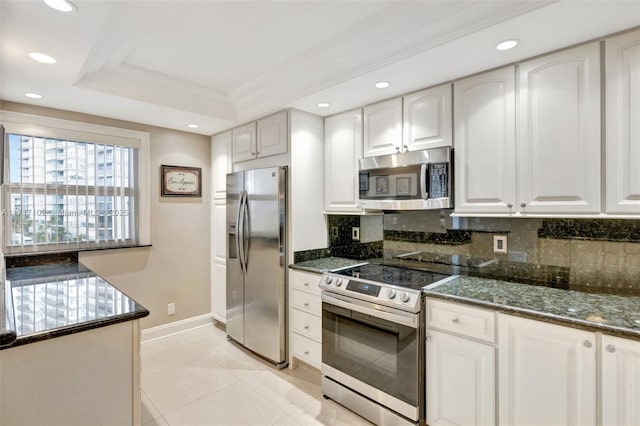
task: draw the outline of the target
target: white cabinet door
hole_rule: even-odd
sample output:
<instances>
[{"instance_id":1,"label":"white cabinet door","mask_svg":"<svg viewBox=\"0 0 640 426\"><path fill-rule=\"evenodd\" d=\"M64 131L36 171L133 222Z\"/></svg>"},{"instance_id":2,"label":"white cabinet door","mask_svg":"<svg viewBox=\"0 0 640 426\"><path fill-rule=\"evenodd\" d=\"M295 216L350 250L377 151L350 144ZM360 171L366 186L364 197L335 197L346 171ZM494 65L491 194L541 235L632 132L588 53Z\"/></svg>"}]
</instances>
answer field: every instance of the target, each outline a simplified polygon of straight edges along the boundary
<instances>
[{"instance_id":1,"label":"white cabinet door","mask_svg":"<svg viewBox=\"0 0 640 426\"><path fill-rule=\"evenodd\" d=\"M226 262L227 246L226 223L226 201L223 199L214 200L212 211L212 255L213 259L212 264L211 278L212 282L211 289L211 302L212 312L214 319L222 323L226 323Z\"/></svg>"},{"instance_id":2,"label":"white cabinet door","mask_svg":"<svg viewBox=\"0 0 640 426\"><path fill-rule=\"evenodd\" d=\"M445 84L405 96L403 100L403 114L404 118L403 131L403 145L410 151L447 146L452 146L452 91L451 84Z\"/></svg>"},{"instance_id":3,"label":"white cabinet door","mask_svg":"<svg viewBox=\"0 0 640 426\"><path fill-rule=\"evenodd\" d=\"M286 110L257 121L257 143L256 156L261 157L285 153L287 152L288 132L288 114Z\"/></svg>"},{"instance_id":4,"label":"white cabinet door","mask_svg":"<svg viewBox=\"0 0 640 426\"><path fill-rule=\"evenodd\" d=\"M602 373L601 377L602 389L602 425L607 426L635 426L640 425L640 341L631 340L603 335L602 340Z\"/></svg>"},{"instance_id":5,"label":"white cabinet door","mask_svg":"<svg viewBox=\"0 0 640 426\"><path fill-rule=\"evenodd\" d=\"M232 129L232 139L233 161L235 163L242 161L250 160L256 158L256 122L252 122L236 128Z\"/></svg>"},{"instance_id":6,"label":"white cabinet door","mask_svg":"<svg viewBox=\"0 0 640 426\"><path fill-rule=\"evenodd\" d=\"M364 120L364 145L363 152L365 157L397 153L403 151L402 140L402 98L397 98L364 107L363 114Z\"/></svg>"},{"instance_id":7,"label":"white cabinet door","mask_svg":"<svg viewBox=\"0 0 640 426\"><path fill-rule=\"evenodd\" d=\"M600 75L600 48L597 42L527 61L519 65L518 178L519 197L518 204L525 213L556 213L560 214L583 213L598 214L601 209L601 176Z\"/></svg>"},{"instance_id":8,"label":"white cabinet door","mask_svg":"<svg viewBox=\"0 0 640 426\"><path fill-rule=\"evenodd\" d=\"M640 214L640 143L640 30L606 40L606 182L606 212L616 214Z\"/></svg>"},{"instance_id":9,"label":"white cabinet door","mask_svg":"<svg viewBox=\"0 0 640 426\"><path fill-rule=\"evenodd\" d=\"M226 174L231 172L230 155L232 132L230 131L212 136L212 146L213 188L213 199L226 198Z\"/></svg>"},{"instance_id":10,"label":"white cabinet door","mask_svg":"<svg viewBox=\"0 0 640 426\"><path fill-rule=\"evenodd\" d=\"M507 67L454 82L455 163L455 213L515 213L516 194L515 105L515 67Z\"/></svg>"},{"instance_id":11,"label":"white cabinet door","mask_svg":"<svg viewBox=\"0 0 640 426\"><path fill-rule=\"evenodd\" d=\"M587 426L596 424L596 341L594 333L532 320L499 314L499 424L512 426L527 425L564 425Z\"/></svg>"},{"instance_id":12,"label":"white cabinet door","mask_svg":"<svg viewBox=\"0 0 640 426\"><path fill-rule=\"evenodd\" d=\"M359 162L362 151L362 113L360 109L325 118L325 211L342 212L362 211L358 206L359 194Z\"/></svg>"},{"instance_id":13,"label":"white cabinet door","mask_svg":"<svg viewBox=\"0 0 640 426\"><path fill-rule=\"evenodd\" d=\"M428 330L426 348L426 414L427 422L430 426L445 425L460 425L496 425L495 400L495 347L432 330Z\"/></svg>"}]
</instances>

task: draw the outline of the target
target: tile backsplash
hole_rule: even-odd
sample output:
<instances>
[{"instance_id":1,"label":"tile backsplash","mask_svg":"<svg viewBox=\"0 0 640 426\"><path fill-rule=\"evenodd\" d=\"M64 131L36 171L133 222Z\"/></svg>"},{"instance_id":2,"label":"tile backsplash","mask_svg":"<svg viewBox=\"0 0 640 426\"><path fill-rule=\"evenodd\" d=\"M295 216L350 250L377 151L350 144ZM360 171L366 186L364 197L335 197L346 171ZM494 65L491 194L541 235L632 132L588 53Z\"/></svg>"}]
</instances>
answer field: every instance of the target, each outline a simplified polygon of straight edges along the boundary
<instances>
[{"instance_id":1,"label":"tile backsplash","mask_svg":"<svg viewBox=\"0 0 640 426\"><path fill-rule=\"evenodd\" d=\"M561 284L565 283L571 286L640 290L640 220L606 219L451 218L449 210L436 211L417 211L390 213L384 214L384 247L385 257L392 257L404 253L421 253L422 257L434 256L444 263L450 259L453 264L462 262L488 265L475 271L480 275ZM507 235L507 254L493 252L493 235Z\"/></svg>"}]
</instances>

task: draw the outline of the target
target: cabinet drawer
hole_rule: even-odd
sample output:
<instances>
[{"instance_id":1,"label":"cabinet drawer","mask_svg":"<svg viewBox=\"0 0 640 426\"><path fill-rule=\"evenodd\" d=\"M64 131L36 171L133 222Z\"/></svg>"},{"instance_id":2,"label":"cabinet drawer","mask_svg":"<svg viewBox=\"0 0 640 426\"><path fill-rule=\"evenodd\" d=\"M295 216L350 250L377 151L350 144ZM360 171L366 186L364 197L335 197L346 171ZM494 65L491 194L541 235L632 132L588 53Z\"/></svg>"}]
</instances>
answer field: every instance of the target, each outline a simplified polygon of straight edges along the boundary
<instances>
[{"instance_id":1,"label":"cabinet drawer","mask_svg":"<svg viewBox=\"0 0 640 426\"><path fill-rule=\"evenodd\" d=\"M459 304L428 299L426 305L427 312L426 317L426 322L427 328L431 328L438 329L489 342L495 342L495 312Z\"/></svg>"},{"instance_id":2,"label":"cabinet drawer","mask_svg":"<svg viewBox=\"0 0 640 426\"><path fill-rule=\"evenodd\" d=\"M293 348L292 352L295 357L317 368L320 368L322 357L322 350L321 343L311 340L296 333L292 333L292 342Z\"/></svg>"},{"instance_id":3,"label":"cabinet drawer","mask_svg":"<svg viewBox=\"0 0 640 426\"><path fill-rule=\"evenodd\" d=\"M292 307L300 310L317 316L321 316L321 299L319 295L308 293L303 291L293 290L292 293Z\"/></svg>"},{"instance_id":4,"label":"cabinet drawer","mask_svg":"<svg viewBox=\"0 0 640 426\"><path fill-rule=\"evenodd\" d=\"M297 309L293 309L292 324L293 331L300 334L320 342L322 333L322 323L321 318L299 310Z\"/></svg>"},{"instance_id":5,"label":"cabinet drawer","mask_svg":"<svg viewBox=\"0 0 640 426\"><path fill-rule=\"evenodd\" d=\"M312 273L296 271L290 271L290 276L291 288L295 290L300 290L308 292L315 294L320 295L320 290L319 286L321 275Z\"/></svg>"}]
</instances>

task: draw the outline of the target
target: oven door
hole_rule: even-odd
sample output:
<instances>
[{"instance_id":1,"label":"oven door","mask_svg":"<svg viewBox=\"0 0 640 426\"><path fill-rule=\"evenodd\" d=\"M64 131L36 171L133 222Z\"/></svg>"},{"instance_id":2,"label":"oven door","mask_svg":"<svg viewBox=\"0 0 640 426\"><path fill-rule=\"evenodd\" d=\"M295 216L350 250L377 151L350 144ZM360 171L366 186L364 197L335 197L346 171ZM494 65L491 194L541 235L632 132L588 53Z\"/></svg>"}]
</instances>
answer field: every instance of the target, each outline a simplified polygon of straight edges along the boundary
<instances>
[{"instance_id":1,"label":"oven door","mask_svg":"<svg viewBox=\"0 0 640 426\"><path fill-rule=\"evenodd\" d=\"M419 419L419 402L422 395L421 342L419 328L419 314L411 313L378 306L360 300L323 292L322 297L322 374L412 420Z\"/></svg>"}]
</instances>

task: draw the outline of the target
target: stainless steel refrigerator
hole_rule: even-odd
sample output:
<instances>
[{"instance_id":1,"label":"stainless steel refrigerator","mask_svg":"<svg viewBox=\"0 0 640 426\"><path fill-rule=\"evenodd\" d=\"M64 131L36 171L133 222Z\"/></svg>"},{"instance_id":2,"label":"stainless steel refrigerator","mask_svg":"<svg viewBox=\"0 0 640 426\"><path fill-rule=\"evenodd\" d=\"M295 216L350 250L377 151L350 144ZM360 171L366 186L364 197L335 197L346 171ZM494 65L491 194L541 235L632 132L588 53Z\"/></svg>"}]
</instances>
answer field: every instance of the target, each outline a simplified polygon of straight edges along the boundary
<instances>
[{"instance_id":1,"label":"stainless steel refrigerator","mask_svg":"<svg viewBox=\"0 0 640 426\"><path fill-rule=\"evenodd\" d=\"M227 175L227 202L226 206L227 224L227 301L226 330L229 337L254 352L282 367L286 365L286 267L286 166L231 173Z\"/></svg>"}]
</instances>

